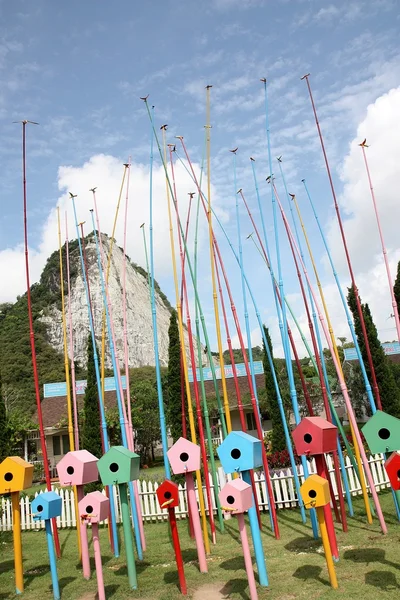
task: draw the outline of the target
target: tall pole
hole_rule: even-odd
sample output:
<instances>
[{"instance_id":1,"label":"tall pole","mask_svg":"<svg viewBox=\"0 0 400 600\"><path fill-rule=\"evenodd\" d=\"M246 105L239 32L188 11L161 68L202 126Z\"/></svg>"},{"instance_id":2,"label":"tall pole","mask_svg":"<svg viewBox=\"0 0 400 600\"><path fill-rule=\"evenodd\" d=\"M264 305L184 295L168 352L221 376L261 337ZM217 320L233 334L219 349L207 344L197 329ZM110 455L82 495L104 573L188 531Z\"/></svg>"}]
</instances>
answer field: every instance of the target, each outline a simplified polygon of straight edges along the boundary
<instances>
[{"instance_id":1,"label":"tall pole","mask_svg":"<svg viewBox=\"0 0 400 600\"><path fill-rule=\"evenodd\" d=\"M70 272L69 249L68 227L67 212L66 210L65 215L66 242L65 240L66 254L67 278L68 308L69 343L69 352L71 363L71 371L72 393L73 404L74 424L74 446L76 450L79 450L79 434L78 411L77 405L76 382L75 372L74 351L73 333L72 310L71 288L70 281Z\"/></svg>"},{"instance_id":2,"label":"tall pole","mask_svg":"<svg viewBox=\"0 0 400 600\"><path fill-rule=\"evenodd\" d=\"M25 263L27 294L28 314L31 352L35 395L38 417L39 431L46 483L47 490L51 492L51 482L48 458L44 429L42 412L39 383L34 332L31 295L28 241L27 204L26 162L26 125L29 123L37 125L36 123L26 120L22 121L22 159L23 181L23 208L24 230L24 243ZM52 526L57 557L61 558L61 552L56 520L52 518Z\"/></svg>"},{"instance_id":3,"label":"tall pole","mask_svg":"<svg viewBox=\"0 0 400 600\"><path fill-rule=\"evenodd\" d=\"M400 343L400 319L396 300L394 294L392 279L389 264L386 247L384 241L382 228L378 211L376 199L371 177L365 150L368 146L365 139L361 144L359 144L362 150L364 160L373 204L378 228L382 248L382 252L385 264L387 275L389 288L391 296L392 305L396 328L398 340Z\"/></svg>"},{"instance_id":4,"label":"tall pole","mask_svg":"<svg viewBox=\"0 0 400 600\"><path fill-rule=\"evenodd\" d=\"M382 410L381 400L374 367L368 338L360 299L351 262L342 220L337 200L325 147L313 97L309 81L310 74L306 74L301 79L306 80L316 124L319 136L331 190L340 231L349 271L355 295L356 303L368 359L368 363L371 374L376 403L379 409Z\"/></svg>"},{"instance_id":5,"label":"tall pole","mask_svg":"<svg viewBox=\"0 0 400 600\"><path fill-rule=\"evenodd\" d=\"M207 189L208 211L209 244L210 264L214 310L216 329L218 350L221 373L221 378L224 406L227 430L228 434L232 429L231 418L225 377L223 351L221 336L221 329L218 302L213 251L211 200L211 169L210 146L210 133L211 129L210 118L210 90L213 86L209 85L206 88L206 127L207 135L206 139L207 161Z\"/></svg>"}]
</instances>

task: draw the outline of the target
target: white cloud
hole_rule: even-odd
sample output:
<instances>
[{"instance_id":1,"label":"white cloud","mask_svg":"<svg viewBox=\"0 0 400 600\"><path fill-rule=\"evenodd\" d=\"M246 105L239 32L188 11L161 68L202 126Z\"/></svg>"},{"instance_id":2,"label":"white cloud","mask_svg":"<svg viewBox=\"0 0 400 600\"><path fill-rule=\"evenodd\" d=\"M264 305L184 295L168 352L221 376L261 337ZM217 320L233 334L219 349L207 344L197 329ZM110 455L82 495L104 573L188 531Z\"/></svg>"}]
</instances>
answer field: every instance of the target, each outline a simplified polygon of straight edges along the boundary
<instances>
[{"instance_id":1,"label":"white cloud","mask_svg":"<svg viewBox=\"0 0 400 600\"><path fill-rule=\"evenodd\" d=\"M89 189L97 185L96 197L99 211L101 231L111 234L116 206L124 168L121 160L109 155L100 154L92 157L80 167L60 166L58 174L58 184L61 194L48 216L35 247L30 249L31 283L38 280L46 260L53 251L58 248L57 217L56 206L60 207L62 222L62 240L65 236L64 215L67 210L70 240L76 237L72 205L68 192L77 193L76 204L78 221L86 220L85 233L89 233L92 229L89 210L93 205L92 194ZM139 228L142 223L146 222L148 242L149 206L149 166L134 162L131 167L129 205L127 254L136 262L145 266L145 262L142 233ZM154 214L153 220L154 236L155 274L156 278L171 273L171 259L164 170L161 165L155 165L153 173L153 192ZM0 288L0 301L13 301L17 295L25 293L24 255L23 248L20 244L14 248L8 248L0 252L0 280L8 283ZM175 166L175 174L178 199L181 211L181 219L185 222L188 203L188 193L195 191L195 186L182 165L178 162ZM123 214L125 203L125 190L121 202L120 213L115 236L118 244L123 245ZM200 245L202 238L202 232L208 227L204 218L200 222ZM199 177L199 166L194 164L194 169ZM217 195L213 188L213 198L218 203ZM175 211L173 217L175 223Z\"/></svg>"},{"instance_id":2,"label":"white cloud","mask_svg":"<svg viewBox=\"0 0 400 600\"><path fill-rule=\"evenodd\" d=\"M341 176L344 185L343 192L339 199L349 251L362 301L370 303L372 313L382 338L390 339L396 338L392 320L387 320L392 310L390 297L376 221L361 149L358 144L366 137L370 147L366 150L391 269L393 280L396 274L397 263L400 258L400 243L398 233L398 225L400 213L400 204L398 158L400 154L400 87L383 95L368 107L366 116L357 128L357 134L350 145L349 152L344 161ZM336 219L332 218L328 226L328 238L335 264L344 285L349 285L349 277Z\"/></svg>"}]
</instances>

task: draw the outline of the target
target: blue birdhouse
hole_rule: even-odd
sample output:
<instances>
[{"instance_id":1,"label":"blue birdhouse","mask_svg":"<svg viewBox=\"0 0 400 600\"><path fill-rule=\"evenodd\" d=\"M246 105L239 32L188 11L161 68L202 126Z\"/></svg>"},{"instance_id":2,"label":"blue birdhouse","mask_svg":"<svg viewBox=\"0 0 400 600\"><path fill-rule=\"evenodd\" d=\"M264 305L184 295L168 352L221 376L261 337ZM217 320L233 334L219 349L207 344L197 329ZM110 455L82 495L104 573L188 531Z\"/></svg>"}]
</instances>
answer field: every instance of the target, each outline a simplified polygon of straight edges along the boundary
<instances>
[{"instance_id":1,"label":"blue birdhouse","mask_svg":"<svg viewBox=\"0 0 400 600\"><path fill-rule=\"evenodd\" d=\"M59 495L52 491L39 494L33 501L31 505L32 515L34 521L45 520L51 519L60 516L62 511L62 499Z\"/></svg>"},{"instance_id":2,"label":"blue birdhouse","mask_svg":"<svg viewBox=\"0 0 400 600\"><path fill-rule=\"evenodd\" d=\"M253 469L262 466L262 442L256 438L246 433L238 431L234 431L228 435L217 449L217 453L224 469L226 473L231 473L237 471L241 472Z\"/></svg>"}]
</instances>

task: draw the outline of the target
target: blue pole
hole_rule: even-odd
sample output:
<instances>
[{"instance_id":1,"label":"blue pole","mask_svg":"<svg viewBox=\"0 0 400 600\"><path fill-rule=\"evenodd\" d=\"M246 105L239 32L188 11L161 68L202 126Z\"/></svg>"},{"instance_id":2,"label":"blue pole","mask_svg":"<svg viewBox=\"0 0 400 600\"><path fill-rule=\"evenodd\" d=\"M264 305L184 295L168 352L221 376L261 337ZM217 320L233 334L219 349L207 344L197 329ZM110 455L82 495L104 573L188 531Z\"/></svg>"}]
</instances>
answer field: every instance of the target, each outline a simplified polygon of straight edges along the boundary
<instances>
[{"instance_id":1,"label":"blue pole","mask_svg":"<svg viewBox=\"0 0 400 600\"><path fill-rule=\"evenodd\" d=\"M253 504L248 511L248 515L252 538L260 585L267 587L269 584L267 571L264 553L258 521L257 512L255 506L255 499L253 495ZM242 477L245 482L251 486L251 477L249 471L242 471Z\"/></svg>"},{"instance_id":2,"label":"blue pole","mask_svg":"<svg viewBox=\"0 0 400 600\"><path fill-rule=\"evenodd\" d=\"M360 348L358 342L355 330L345 298L340 284L338 275L333 262L332 256L323 231L313 202L306 183L305 179L302 180L308 198L324 244L335 280L341 299L345 312L347 320L349 326L359 362L372 412L374 415L376 411L375 401L373 396L371 386L369 382ZM395 491L391 488L392 495L397 515L398 520L400 520L400 508Z\"/></svg>"},{"instance_id":3,"label":"blue pole","mask_svg":"<svg viewBox=\"0 0 400 600\"><path fill-rule=\"evenodd\" d=\"M46 535L48 550L50 566L51 575L53 591L53 595L55 600L60 600L60 594L58 577L57 573L56 558L53 539L51 527L50 520L46 519L45 524Z\"/></svg>"},{"instance_id":4,"label":"blue pole","mask_svg":"<svg viewBox=\"0 0 400 600\"><path fill-rule=\"evenodd\" d=\"M281 312L278 308L278 317L284 351L289 383L290 393L296 424L300 423L301 419L298 406L297 398L290 352L288 333L287 326L286 305L283 300L285 296L282 274L277 218L276 201L274 192L272 166L271 149L268 112L267 90L266 81L264 82L265 98L265 105L266 127L268 151L268 158L271 181L271 194L276 253L278 269L278 285L282 301ZM318 539L318 527L316 514L314 509L311 509L310 516L314 537ZM305 456L301 456L302 464L305 477L307 477L309 472L307 460ZM271 269L271 277L273 277L273 273ZM274 282L272 278L272 284L274 288ZM272 269L271 261L269 261Z\"/></svg>"},{"instance_id":5,"label":"blue pole","mask_svg":"<svg viewBox=\"0 0 400 600\"><path fill-rule=\"evenodd\" d=\"M156 380L158 397L160 421L161 437L165 474L167 479L171 479L170 467L167 455L168 447L163 395L159 355L158 334L156 314L154 274L154 252L153 229L153 147L154 140L153 129L153 122L150 118L150 133L151 137L150 160L150 202L149 213L150 211L149 226L150 264L151 278L151 298L152 320L155 360Z\"/></svg>"},{"instance_id":6,"label":"blue pole","mask_svg":"<svg viewBox=\"0 0 400 600\"><path fill-rule=\"evenodd\" d=\"M315 307L308 281L307 286L313 321L321 364L325 385L327 391L329 403L331 410L333 405L331 391L328 377L326 367L322 344ZM299 249L301 258L305 264L303 249L293 209L291 197L288 192L286 180L283 170L281 157L277 159L283 182L285 191L289 206L292 222L294 226L295 234ZM343 454L339 438L337 441L337 448L345 492L347 503L348 503L350 516L354 515L347 473L345 466ZM332 411L332 418L333 424L337 426L335 411Z\"/></svg>"},{"instance_id":7,"label":"blue pole","mask_svg":"<svg viewBox=\"0 0 400 600\"><path fill-rule=\"evenodd\" d=\"M101 380L95 336L93 319L90 307L90 302L88 284L86 277L86 272L84 264L83 253L76 211L74 196L71 194L77 236L79 248L81 265L86 296L89 320L89 324L91 333L94 357L94 361L98 394L99 401L101 425L103 441L104 451L107 452L110 446L108 437L106 420L102 394ZM114 500L113 486L108 486L108 492L110 503L111 522L114 547L114 556L119 558L119 546L116 522L116 516Z\"/></svg>"},{"instance_id":8,"label":"blue pole","mask_svg":"<svg viewBox=\"0 0 400 600\"><path fill-rule=\"evenodd\" d=\"M261 416L259 408L259 404L255 377L254 366L250 328L246 293L246 289L244 281L244 271L243 256L241 234L239 212L238 193L236 171L236 152L233 152L234 185L237 229L239 256L239 263L241 275L241 281L244 311L246 334L248 344L248 348L250 367L253 389L258 411L258 417L261 424ZM271 509L271 502L274 502L274 498L270 498L269 495L267 486L266 486L268 506L269 506L269 517L272 531L275 532L275 529ZM267 477L267 473L265 473L265 477Z\"/></svg>"},{"instance_id":9,"label":"blue pole","mask_svg":"<svg viewBox=\"0 0 400 600\"><path fill-rule=\"evenodd\" d=\"M270 366L276 392L280 412L282 419L287 447L289 454L293 475L303 523L306 523L306 513L300 492L300 483L297 468L294 457L291 439L284 409L283 403L272 357L265 333L262 320L257 306L256 301L247 278L243 270L241 269L244 281L251 298L267 354L268 361ZM240 269L240 261L238 256L227 233L214 209L211 208L214 217L218 223L229 245ZM182 160L179 158L182 165L186 168L187 172L191 175ZM202 192L202 197L206 199L204 194Z\"/></svg>"},{"instance_id":10,"label":"blue pole","mask_svg":"<svg viewBox=\"0 0 400 600\"><path fill-rule=\"evenodd\" d=\"M112 315L110 313L105 285L97 234L93 214L93 210L91 210L91 216L94 236L95 240L102 293L104 306L105 310L110 349L115 382L116 382L116 392L118 408L119 412L122 441L125 448L129 448L126 432L126 422L124 418L120 385L118 384L119 368L117 364L113 335L111 324ZM143 554L140 534L138 517L132 480L129 483L131 509L134 527L135 538L138 555L139 560L143 560Z\"/></svg>"}]
</instances>

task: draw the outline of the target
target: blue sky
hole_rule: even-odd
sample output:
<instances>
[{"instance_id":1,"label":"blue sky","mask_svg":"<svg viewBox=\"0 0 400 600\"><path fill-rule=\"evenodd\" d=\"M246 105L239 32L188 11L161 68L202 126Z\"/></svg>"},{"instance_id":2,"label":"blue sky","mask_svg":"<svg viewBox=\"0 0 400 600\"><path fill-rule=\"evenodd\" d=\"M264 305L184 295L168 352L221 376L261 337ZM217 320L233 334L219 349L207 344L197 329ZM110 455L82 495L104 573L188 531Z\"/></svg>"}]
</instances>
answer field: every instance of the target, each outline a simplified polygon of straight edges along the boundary
<instances>
[{"instance_id":1,"label":"blue sky","mask_svg":"<svg viewBox=\"0 0 400 600\"><path fill-rule=\"evenodd\" d=\"M338 192L353 227L351 231L357 272L362 280L361 293L381 314L375 316L383 338L393 339L389 296L376 297L382 278L378 239L365 239L361 231L370 217L370 202L354 144L359 131L379 131L379 148L372 166L377 174L382 172L382 152L393 139L393 128L399 120L395 100L376 101L400 84L399 38L399 8L396 0L329 2L313 0L227 0L131 2L99 2L0 1L0 194L2 210L0 220L0 273L3 281L0 299L9 299L24 289L21 248L22 236L20 130L12 121L25 118L40 122L40 126L28 130L30 243L33 259L33 277L38 276L46 256L55 248L55 232L49 233L56 204L64 207L66 186L83 175L91 158L101 153L122 163L131 155L133 163L147 169L149 160L149 123L139 96L148 94L155 107L157 124L169 123L168 142L183 134L193 161L201 163L205 118L205 84L212 84L211 101L213 198L230 234L236 242L231 148L238 146L238 181L257 216L249 157L255 156L271 247L274 247L269 192L263 181L268 174L262 77L268 78L273 157L282 154L290 189L297 192L313 242L340 334L345 330L339 304L300 181L305 176L334 249L344 284L347 276L339 246L329 190L306 86L299 78L309 72ZM241 214L245 263L264 317L279 341L269 277L246 236L252 230L242 209ZM282 227L280 233L286 290L303 319L303 311ZM202 295L207 319L211 323L207 249L204 235L201 258ZM241 308L240 281L228 248L220 239L237 302ZM173 288L167 260L156 264L156 277L173 301ZM387 240L393 266L399 257L393 218L387 217ZM385 181L379 181L383 212L388 205L395 210L393 198L386 198ZM143 254L139 243L131 249L133 259L143 264ZM110 230L108 211L103 206L104 230ZM193 184L186 180L181 188L191 192ZM356 203L355 188L361 185L358 195L366 200ZM159 232L159 245L162 250L165 231ZM137 198L132 200L132 220L135 214ZM282 185L277 176L278 189L284 200ZM132 237L140 237L133 224ZM145 180L139 192L146 195ZM145 207L148 196L138 202ZM119 191L115 184L113 203Z\"/></svg>"}]
</instances>

